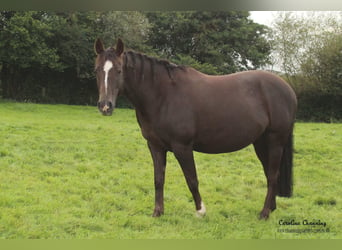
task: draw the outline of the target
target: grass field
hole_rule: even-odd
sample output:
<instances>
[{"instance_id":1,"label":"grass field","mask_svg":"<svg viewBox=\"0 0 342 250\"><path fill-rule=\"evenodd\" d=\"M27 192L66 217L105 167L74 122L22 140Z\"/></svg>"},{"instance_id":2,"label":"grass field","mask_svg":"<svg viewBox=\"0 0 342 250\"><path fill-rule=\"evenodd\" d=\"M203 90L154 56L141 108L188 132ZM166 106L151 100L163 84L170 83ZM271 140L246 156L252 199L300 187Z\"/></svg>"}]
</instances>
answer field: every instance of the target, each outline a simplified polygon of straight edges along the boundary
<instances>
[{"instance_id":1,"label":"grass field","mask_svg":"<svg viewBox=\"0 0 342 250\"><path fill-rule=\"evenodd\" d=\"M151 218L154 202L153 173L152 160L135 118L134 110L117 109L112 117L102 117L94 107L76 106L23 104L1 101L0 106L0 238L11 239L43 238L48 239L138 239L198 239L313 238L342 238L342 184L342 124L297 123L295 129L294 197L290 198L278 198L278 209L272 213L268 221L259 221L257 217L262 207L266 191L265 179L262 168L255 155L252 146L235 153L217 155L195 154L202 197L207 207L207 216L200 219L195 216L194 205L180 168L172 154L168 155L165 189L165 215L159 218ZM298 223L301 225L279 225L285 221ZM312 222L321 225L303 225L303 221Z\"/></svg>"}]
</instances>

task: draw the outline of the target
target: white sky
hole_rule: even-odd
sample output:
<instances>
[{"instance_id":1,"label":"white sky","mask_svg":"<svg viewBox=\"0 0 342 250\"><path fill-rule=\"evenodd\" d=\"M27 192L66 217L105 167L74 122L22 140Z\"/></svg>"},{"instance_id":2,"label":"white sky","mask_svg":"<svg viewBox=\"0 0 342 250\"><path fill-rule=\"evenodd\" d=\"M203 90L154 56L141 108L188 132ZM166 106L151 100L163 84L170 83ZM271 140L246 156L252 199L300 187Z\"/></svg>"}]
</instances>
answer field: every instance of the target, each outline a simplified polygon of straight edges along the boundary
<instances>
[{"instance_id":1,"label":"white sky","mask_svg":"<svg viewBox=\"0 0 342 250\"><path fill-rule=\"evenodd\" d=\"M250 17L254 22L262 24L269 26L271 26L272 22L275 18L277 12L280 12L278 11L250 11ZM293 11L298 15L303 15L304 17L310 15L308 14L316 13L320 15L323 15L332 16L338 19L342 20L342 16L341 11Z\"/></svg>"},{"instance_id":2,"label":"white sky","mask_svg":"<svg viewBox=\"0 0 342 250\"><path fill-rule=\"evenodd\" d=\"M254 22L262 24L269 26L270 26L274 18L274 15L278 12L276 11L250 11L250 17Z\"/></svg>"}]
</instances>

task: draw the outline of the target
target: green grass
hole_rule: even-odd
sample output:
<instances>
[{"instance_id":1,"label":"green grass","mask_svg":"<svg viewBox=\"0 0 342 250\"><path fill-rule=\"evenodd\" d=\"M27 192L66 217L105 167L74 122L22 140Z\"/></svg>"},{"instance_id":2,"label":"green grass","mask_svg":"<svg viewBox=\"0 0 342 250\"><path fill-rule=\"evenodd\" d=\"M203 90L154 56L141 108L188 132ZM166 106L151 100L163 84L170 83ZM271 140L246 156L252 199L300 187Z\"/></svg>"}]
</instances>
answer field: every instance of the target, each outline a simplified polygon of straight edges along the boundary
<instances>
[{"instance_id":1,"label":"green grass","mask_svg":"<svg viewBox=\"0 0 342 250\"><path fill-rule=\"evenodd\" d=\"M47 239L94 238L109 239L135 239L140 238L157 239L161 238L184 239L316 238L341 238L342 222L341 209L342 173L342 124L296 123L295 132L294 196L290 198L278 198L278 209L272 213L268 221L261 221L256 218L263 205L266 190L265 179L262 168L255 155L252 146L235 153L217 155L195 154L202 197L207 207L207 216L200 219L195 216L195 208L180 168L172 154L168 155L165 189L165 215L159 218L152 218L154 196L152 160L135 118L134 110L117 109L112 117L102 117L94 107L78 106L25 104L9 102L0 102L0 238L13 239L43 238ZM291 220L300 221L306 220L326 222L328 226L279 226L279 220ZM306 232L296 233L282 232L283 229L298 229ZM331 232L315 232L327 228Z\"/></svg>"}]
</instances>

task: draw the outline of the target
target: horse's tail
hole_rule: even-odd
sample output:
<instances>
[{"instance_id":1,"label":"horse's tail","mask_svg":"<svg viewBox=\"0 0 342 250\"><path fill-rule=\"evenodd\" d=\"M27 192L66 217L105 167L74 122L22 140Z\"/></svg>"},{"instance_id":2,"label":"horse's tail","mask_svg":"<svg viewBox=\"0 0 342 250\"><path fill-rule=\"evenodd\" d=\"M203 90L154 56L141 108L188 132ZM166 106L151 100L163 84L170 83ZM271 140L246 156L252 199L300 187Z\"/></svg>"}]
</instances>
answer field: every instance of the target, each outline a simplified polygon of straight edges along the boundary
<instances>
[{"instance_id":1,"label":"horse's tail","mask_svg":"<svg viewBox=\"0 0 342 250\"><path fill-rule=\"evenodd\" d=\"M293 129L292 129L290 134L286 145L285 145L281 161L280 169L280 173L278 179L277 188L278 186L278 196L285 197L290 197L292 196L293 176L292 167L293 169Z\"/></svg>"}]
</instances>

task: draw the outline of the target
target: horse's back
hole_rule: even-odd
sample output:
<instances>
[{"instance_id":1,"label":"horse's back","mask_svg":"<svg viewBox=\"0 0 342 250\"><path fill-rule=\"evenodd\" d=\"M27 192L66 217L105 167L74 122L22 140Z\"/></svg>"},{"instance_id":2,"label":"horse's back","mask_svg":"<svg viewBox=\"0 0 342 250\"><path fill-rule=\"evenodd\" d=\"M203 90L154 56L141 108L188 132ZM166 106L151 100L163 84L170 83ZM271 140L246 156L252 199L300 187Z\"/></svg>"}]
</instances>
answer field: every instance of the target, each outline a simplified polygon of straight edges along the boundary
<instances>
[{"instance_id":1,"label":"horse's back","mask_svg":"<svg viewBox=\"0 0 342 250\"><path fill-rule=\"evenodd\" d=\"M211 95L215 98L212 98L214 102L219 102L223 105L230 105L231 108L227 107L226 108L231 111L230 108L239 109L247 108L257 112L261 108L267 109L270 121L275 116L277 112L281 112L283 116L287 116L288 120L294 119L294 115L297 107L297 101L295 93L288 83L276 75L265 71L256 70L254 71L248 71L222 76L206 76L207 80L207 89L211 89Z\"/></svg>"}]
</instances>

